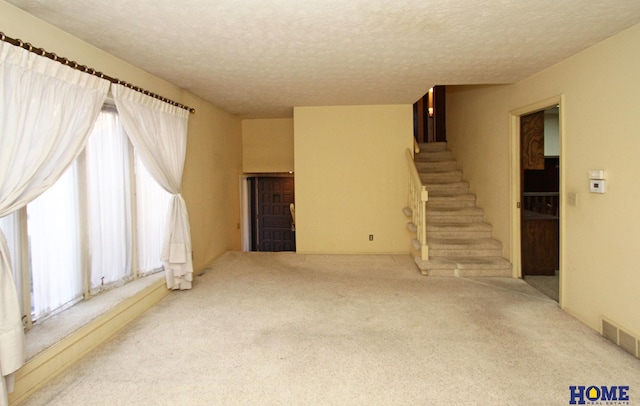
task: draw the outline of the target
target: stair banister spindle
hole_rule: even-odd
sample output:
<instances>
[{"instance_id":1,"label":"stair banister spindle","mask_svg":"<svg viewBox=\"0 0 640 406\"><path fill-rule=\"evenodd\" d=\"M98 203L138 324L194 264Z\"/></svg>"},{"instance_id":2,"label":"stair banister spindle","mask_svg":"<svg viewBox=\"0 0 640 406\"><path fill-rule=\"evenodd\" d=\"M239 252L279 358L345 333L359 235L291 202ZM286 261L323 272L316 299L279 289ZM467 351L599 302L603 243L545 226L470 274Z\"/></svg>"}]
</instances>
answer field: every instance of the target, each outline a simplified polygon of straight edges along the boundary
<instances>
[{"instance_id":1,"label":"stair banister spindle","mask_svg":"<svg viewBox=\"0 0 640 406\"><path fill-rule=\"evenodd\" d=\"M420 196L421 206L420 210L422 219L420 223L421 227L420 233L421 253L421 259L425 261L429 259L428 252L427 238L426 221L426 207L428 199L428 192L425 186L423 184L421 187L421 192Z\"/></svg>"},{"instance_id":2,"label":"stair banister spindle","mask_svg":"<svg viewBox=\"0 0 640 406\"><path fill-rule=\"evenodd\" d=\"M406 152L410 174L409 195L409 207L411 211L412 222L416 228L416 238L418 247L414 247L419 250L421 259L427 261L428 257L427 233L426 226L426 203L428 199L428 192L423 184L413 158L413 151L407 147Z\"/></svg>"}]
</instances>

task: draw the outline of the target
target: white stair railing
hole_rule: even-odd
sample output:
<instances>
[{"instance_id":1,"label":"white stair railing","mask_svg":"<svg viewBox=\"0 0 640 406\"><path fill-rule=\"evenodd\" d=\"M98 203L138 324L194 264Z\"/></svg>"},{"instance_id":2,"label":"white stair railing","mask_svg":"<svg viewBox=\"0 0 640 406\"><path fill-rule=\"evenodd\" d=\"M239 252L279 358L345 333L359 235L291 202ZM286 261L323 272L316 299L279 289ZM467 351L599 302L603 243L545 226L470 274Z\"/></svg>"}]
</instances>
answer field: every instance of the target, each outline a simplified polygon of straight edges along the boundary
<instances>
[{"instance_id":1,"label":"white stair railing","mask_svg":"<svg viewBox=\"0 0 640 406\"><path fill-rule=\"evenodd\" d=\"M409 207L411 210L412 222L416 228L416 239L421 259L427 261L429 257L427 241L426 222L426 204L428 200L428 192L426 188L422 183L419 173L416 167L413 155L411 149L407 148L406 152L410 174L409 197Z\"/></svg>"}]
</instances>

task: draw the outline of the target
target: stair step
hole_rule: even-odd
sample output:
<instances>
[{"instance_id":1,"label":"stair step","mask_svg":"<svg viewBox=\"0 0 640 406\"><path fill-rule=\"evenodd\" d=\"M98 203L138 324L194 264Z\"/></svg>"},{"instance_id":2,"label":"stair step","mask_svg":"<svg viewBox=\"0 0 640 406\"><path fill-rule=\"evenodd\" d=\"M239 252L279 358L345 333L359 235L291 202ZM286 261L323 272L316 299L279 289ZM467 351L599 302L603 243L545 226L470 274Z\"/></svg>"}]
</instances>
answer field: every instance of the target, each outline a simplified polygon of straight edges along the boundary
<instances>
[{"instance_id":1,"label":"stair step","mask_svg":"<svg viewBox=\"0 0 640 406\"><path fill-rule=\"evenodd\" d=\"M421 152L431 152L442 151L446 151L447 147L447 143L445 142L432 142L428 143L420 143L418 144Z\"/></svg>"},{"instance_id":2,"label":"stair step","mask_svg":"<svg viewBox=\"0 0 640 406\"><path fill-rule=\"evenodd\" d=\"M429 196L429 200L427 202L427 208L456 208L471 207L475 207L476 203L476 196L472 194L459 194L461 195L445 196Z\"/></svg>"},{"instance_id":3,"label":"stair step","mask_svg":"<svg viewBox=\"0 0 640 406\"><path fill-rule=\"evenodd\" d=\"M429 239L428 244L430 248L447 250L448 249L460 249L461 247L465 247L477 249L491 249L502 248L502 244L498 241L491 238L469 239L440 238Z\"/></svg>"},{"instance_id":4,"label":"stair step","mask_svg":"<svg viewBox=\"0 0 640 406\"><path fill-rule=\"evenodd\" d=\"M429 253L429 258L448 257L486 257L501 256L502 245L499 241L489 238L486 239L469 239L465 240L453 239L433 239L428 241Z\"/></svg>"},{"instance_id":5,"label":"stair step","mask_svg":"<svg viewBox=\"0 0 640 406\"><path fill-rule=\"evenodd\" d=\"M463 257L498 257L503 254L501 249L475 248L461 248L457 250L449 249L451 250L445 250L431 249L431 246L429 244L429 258L440 258Z\"/></svg>"},{"instance_id":6,"label":"stair step","mask_svg":"<svg viewBox=\"0 0 640 406\"><path fill-rule=\"evenodd\" d=\"M452 183L456 183L462 181L462 172L458 170L453 171L444 172L427 172L429 173L421 172L420 175L421 181L425 184L435 184Z\"/></svg>"},{"instance_id":7,"label":"stair step","mask_svg":"<svg viewBox=\"0 0 640 406\"><path fill-rule=\"evenodd\" d=\"M498 256L494 257L461 257L439 258L433 258L424 262L419 258L415 258L415 261L422 274L430 276L447 276L470 277L512 277L512 267L510 262L501 257Z\"/></svg>"},{"instance_id":8,"label":"stair step","mask_svg":"<svg viewBox=\"0 0 640 406\"><path fill-rule=\"evenodd\" d=\"M445 150L446 151L426 152L422 151L419 153L414 155L414 161L419 162L427 162L450 161L455 161L453 155L451 151Z\"/></svg>"},{"instance_id":9,"label":"stair step","mask_svg":"<svg viewBox=\"0 0 640 406\"><path fill-rule=\"evenodd\" d=\"M492 226L486 223L429 223L426 232L428 242L443 239L456 240L489 239L492 237ZM408 222L406 226L409 232L413 234L417 234L417 228L416 224L412 222Z\"/></svg>"},{"instance_id":10,"label":"stair step","mask_svg":"<svg viewBox=\"0 0 640 406\"><path fill-rule=\"evenodd\" d=\"M426 216L428 225L432 223L465 223L482 222L484 218L484 213L482 209L477 208L436 208L435 209L427 208Z\"/></svg>"},{"instance_id":11,"label":"stair step","mask_svg":"<svg viewBox=\"0 0 640 406\"><path fill-rule=\"evenodd\" d=\"M443 172L457 170L457 162L454 160L446 160L444 161L435 161L431 162L427 161L416 161L415 164L417 169L420 173L431 172Z\"/></svg>"},{"instance_id":12,"label":"stair step","mask_svg":"<svg viewBox=\"0 0 640 406\"><path fill-rule=\"evenodd\" d=\"M466 182L455 182L451 183L425 183L426 188L430 196L453 196L463 194L468 194L469 190L469 184Z\"/></svg>"},{"instance_id":13,"label":"stair step","mask_svg":"<svg viewBox=\"0 0 640 406\"><path fill-rule=\"evenodd\" d=\"M470 223L428 223L427 228L427 238L456 238L461 239L484 238L491 238L492 234L492 227L490 224L482 222L474 222Z\"/></svg>"}]
</instances>

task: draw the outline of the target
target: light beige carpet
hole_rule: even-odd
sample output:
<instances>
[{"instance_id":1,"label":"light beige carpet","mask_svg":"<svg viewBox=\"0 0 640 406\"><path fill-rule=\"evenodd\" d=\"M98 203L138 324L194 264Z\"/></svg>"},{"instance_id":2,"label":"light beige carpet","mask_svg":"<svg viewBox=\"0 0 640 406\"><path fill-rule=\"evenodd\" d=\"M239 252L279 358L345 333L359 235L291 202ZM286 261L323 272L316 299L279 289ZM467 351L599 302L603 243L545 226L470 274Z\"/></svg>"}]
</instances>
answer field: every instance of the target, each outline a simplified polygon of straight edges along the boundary
<instances>
[{"instance_id":1,"label":"light beige carpet","mask_svg":"<svg viewBox=\"0 0 640 406\"><path fill-rule=\"evenodd\" d=\"M557 302L559 301L559 275L528 275L524 277L525 282L537 289L539 291Z\"/></svg>"},{"instance_id":2,"label":"light beige carpet","mask_svg":"<svg viewBox=\"0 0 640 406\"><path fill-rule=\"evenodd\" d=\"M570 385L630 385L633 404L640 403L640 362L558 308L558 304L519 279L470 279L421 276L408 256L333 256L286 253L227 253L214 262L208 272L195 279L193 291L174 292L108 342L26 401L27 405L466 405L568 405Z\"/></svg>"}]
</instances>

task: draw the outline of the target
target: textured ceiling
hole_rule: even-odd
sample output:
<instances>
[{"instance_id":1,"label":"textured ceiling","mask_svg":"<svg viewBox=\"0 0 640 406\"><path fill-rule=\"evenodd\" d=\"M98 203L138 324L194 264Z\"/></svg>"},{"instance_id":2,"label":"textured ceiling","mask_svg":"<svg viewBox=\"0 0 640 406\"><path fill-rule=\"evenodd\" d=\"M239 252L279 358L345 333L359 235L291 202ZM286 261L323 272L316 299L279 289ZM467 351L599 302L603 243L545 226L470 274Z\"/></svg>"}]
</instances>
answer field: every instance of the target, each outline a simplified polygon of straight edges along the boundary
<instances>
[{"instance_id":1,"label":"textured ceiling","mask_svg":"<svg viewBox=\"0 0 640 406\"><path fill-rule=\"evenodd\" d=\"M294 106L414 103L433 85L507 83L518 81L624 29L640 22L640 0L634 0L334 0L95 0L7 0L12 4L96 46L205 99L231 113L246 117L290 117Z\"/></svg>"}]
</instances>

